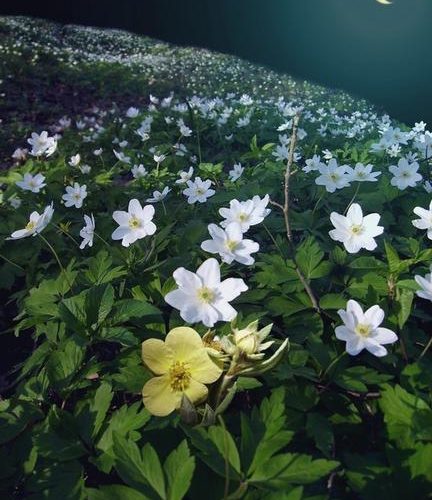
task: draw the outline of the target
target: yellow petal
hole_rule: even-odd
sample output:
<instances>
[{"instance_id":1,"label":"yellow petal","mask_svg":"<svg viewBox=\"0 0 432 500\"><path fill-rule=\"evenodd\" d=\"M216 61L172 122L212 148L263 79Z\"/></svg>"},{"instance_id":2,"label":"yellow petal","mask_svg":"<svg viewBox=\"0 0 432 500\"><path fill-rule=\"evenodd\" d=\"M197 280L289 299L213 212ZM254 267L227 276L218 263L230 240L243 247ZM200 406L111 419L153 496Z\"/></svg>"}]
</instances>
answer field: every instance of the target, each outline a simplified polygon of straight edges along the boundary
<instances>
[{"instance_id":1,"label":"yellow petal","mask_svg":"<svg viewBox=\"0 0 432 500\"><path fill-rule=\"evenodd\" d=\"M169 377L165 374L164 376L152 378L144 385L142 393L144 404L147 410L153 415L162 417L168 415L174 411L180 404L182 393L172 391L170 384Z\"/></svg>"},{"instance_id":2,"label":"yellow petal","mask_svg":"<svg viewBox=\"0 0 432 500\"><path fill-rule=\"evenodd\" d=\"M208 395L208 391L207 387L203 384L192 379L191 378L188 388L184 392L185 394L192 403L197 404L206 400Z\"/></svg>"},{"instance_id":3,"label":"yellow petal","mask_svg":"<svg viewBox=\"0 0 432 500\"><path fill-rule=\"evenodd\" d=\"M164 344L171 349L177 361L188 361L192 354L198 350L203 349L203 343L201 337L194 329L187 327L178 327L173 329L168 333Z\"/></svg>"},{"instance_id":4,"label":"yellow petal","mask_svg":"<svg viewBox=\"0 0 432 500\"><path fill-rule=\"evenodd\" d=\"M206 349L205 349L194 352L187 361L189 370L191 374L192 378L199 382L206 384L212 383L216 381L220 376L222 372L221 367L216 364L209 356Z\"/></svg>"},{"instance_id":5,"label":"yellow petal","mask_svg":"<svg viewBox=\"0 0 432 500\"><path fill-rule=\"evenodd\" d=\"M170 367L173 362L173 352L165 344L162 340L156 339L148 339L142 343L142 359L149 369L156 375L161 375L168 372Z\"/></svg>"}]
</instances>

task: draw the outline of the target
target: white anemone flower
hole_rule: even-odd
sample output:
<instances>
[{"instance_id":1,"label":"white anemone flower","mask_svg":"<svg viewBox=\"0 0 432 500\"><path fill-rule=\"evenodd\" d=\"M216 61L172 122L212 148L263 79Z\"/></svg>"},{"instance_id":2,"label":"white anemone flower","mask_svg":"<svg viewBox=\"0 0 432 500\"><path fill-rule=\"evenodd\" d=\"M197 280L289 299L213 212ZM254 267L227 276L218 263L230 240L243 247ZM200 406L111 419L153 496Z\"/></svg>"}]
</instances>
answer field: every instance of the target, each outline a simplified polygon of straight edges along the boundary
<instances>
[{"instance_id":1,"label":"white anemone flower","mask_svg":"<svg viewBox=\"0 0 432 500\"><path fill-rule=\"evenodd\" d=\"M180 171L178 175L179 175L180 178L175 181L176 184L184 184L192 178L194 172L194 168L191 166L188 171Z\"/></svg>"},{"instance_id":2,"label":"white anemone flower","mask_svg":"<svg viewBox=\"0 0 432 500\"><path fill-rule=\"evenodd\" d=\"M45 208L42 214L40 214L36 211L32 212L29 218L29 221L25 227L12 233L10 239L19 239L24 238L30 236L35 236L41 232L48 225L52 218L54 211L53 207L53 203L52 203Z\"/></svg>"},{"instance_id":3,"label":"white anemone flower","mask_svg":"<svg viewBox=\"0 0 432 500\"><path fill-rule=\"evenodd\" d=\"M205 260L195 273L180 267L174 271L173 276L179 289L169 292L165 297L165 301L174 308L178 309L183 320L189 323L201 322L206 326L212 328L217 321L232 321L238 313L229 303L237 297L248 288L242 279L236 278L231 278L221 281L219 264L215 258Z\"/></svg>"},{"instance_id":4,"label":"white anemone flower","mask_svg":"<svg viewBox=\"0 0 432 500\"><path fill-rule=\"evenodd\" d=\"M384 321L384 311L378 305L374 305L364 312L359 303L354 300L348 300L346 311L342 309L337 312L345 324L335 328L335 333L337 338L346 342L346 352L353 356L358 355L364 348L376 357L381 357L387 355L387 349L382 345L391 344L398 340L397 336L392 330L378 326Z\"/></svg>"},{"instance_id":5,"label":"white anemone flower","mask_svg":"<svg viewBox=\"0 0 432 500\"><path fill-rule=\"evenodd\" d=\"M242 167L241 163L237 163L233 165L233 170L232 168L229 172L229 180L232 182L234 182L240 178L244 171L244 167Z\"/></svg>"},{"instance_id":6,"label":"white anemone flower","mask_svg":"<svg viewBox=\"0 0 432 500\"><path fill-rule=\"evenodd\" d=\"M189 204L193 204L197 202L202 203L206 203L207 199L215 194L215 190L211 189L212 181L210 180L203 180L199 177L195 177L194 181L188 180L187 183L187 188L183 190L183 194L187 197L187 201Z\"/></svg>"},{"instance_id":7,"label":"white anemone flower","mask_svg":"<svg viewBox=\"0 0 432 500\"><path fill-rule=\"evenodd\" d=\"M81 160L81 157L79 153L78 154L71 156L69 161L68 163L71 167L75 167L78 166Z\"/></svg>"},{"instance_id":8,"label":"white anemone flower","mask_svg":"<svg viewBox=\"0 0 432 500\"><path fill-rule=\"evenodd\" d=\"M223 262L230 264L235 261L245 265L252 265L255 261L251 254L259 251L259 244L249 239L243 239L243 233L239 224L234 222L227 226L225 230L215 224L211 224L207 227L212 240L206 240L201 244L201 248L205 251L214 254L219 254Z\"/></svg>"},{"instance_id":9,"label":"white anemone flower","mask_svg":"<svg viewBox=\"0 0 432 500\"><path fill-rule=\"evenodd\" d=\"M241 202L235 199L230 201L230 208L223 208L219 209L219 213L225 220L221 222L221 226L225 228L232 222L237 222L240 226L243 233L248 231L251 226L256 225L262 222L266 216L270 213L270 209L266 208L269 201L269 195L265 195L262 199L257 195L252 198L252 199Z\"/></svg>"},{"instance_id":10,"label":"white anemone flower","mask_svg":"<svg viewBox=\"0 0 432 500\"><path fill-rule=\"evenodd\" d=\"M134 165L131 170L131 172L134 178L137 179L145 177L148 173L148 172L142 163L138 165Z\"/></svg>"},{"instance_id":11,"label":"white anemone flower","mask_svg":"<svg viewBox=\"0 0 432 500\"><path fill-rule=\"evenodd\" d=\"M422 175L417 172L419 168L419 164L417 162L409 163L407 159L403 158L398 161L398 166L393 165L389 167L389 171L393 174L393 178L391 180L391 185L396 186L399 190L403 190L409 187L415 187L417 183L422 180Z\"/></svg>"},{"instance_id":12,"label":"white anemone flower","mask_svg":"<svg viewBox=\"0 0 432 500\"><path fill-rule=\"evenodd\" d=\"M432 200L429 206L429 209L425 209L420 207L415 207L413 211L417 215L421 218L420 219L416 219L411 222L417 229L427 230L427 237L432 240Z\"/></svg>"},{"instance_id":13,"label":"white anemone flower","mask_svg":"<svg viewBox=\"0 0 432 500\"><path fill-rule=\"evenodd\" d=\"M22 181L17 181L16 184L19 187L24 190L28 190L34 193L39 193L42 188L46 186L45 180L45 176L39 173L33 176L31 173L25 173Z\"/></svg>"},{"instance_id":14,"label":"white anemone flower","mask_svg":"<svg viewBox=\"0 0 432 500\"><path fill-rule=\"evenodd\" d=\"M164 200L168 194L171 190L167 185L161 192L157 190L153 192L153 197L148 198L147 197L146 202L151 203L156 203Z\"/></svg>"},{"instance_id":15,"label":"white anemone flower","mask_svg":"<svg viewBox=\"0 0 432 500\"><path fill-rule=\"evenodd\" d=\"M361 205L354 203L350 207L346 216L333 212L330 214L330 219L335 229L328 232L330 236L335 241L342 242L348 253L356 253L363 248L370 251L375 249L377 245L374 239L377 236L382 234L384 230L383 226L378 226L380 215L376 213L373 213L363 217Z\"/></svg>"},{"instance_id":16,"label":"white anemone flower","mask_svg":"<svg viewBox=\"0 0 432 500\"><path fill-rule=\"evenodd\" d=\"M65 207L70 207L74 206L76 208L81 208L83 204L83 200L87 197L88 194L86 190L86 185L81 186L75 182L73 186L65 186L66 193L62 195L62 199L63 199L65 203Z\"/></svg>"},{"instance_id":17,"label":"white anemone flower","mask_svg":"<svg viewBox=\"0 0 432 500\"><path fill-rule=\"evenodd\" d=\"M122 245L128 247L136 241L156 232L156 226L152 221L155 211L154 207L151 205L141 206L140 202L136 199L131 199L128 206L128 211L115 211L113 214L113 219L120 225L112 234L112 240L122 240Z\"/></svg>"},{"instance_id":18,"label":"white anemone flower","mask_svg":"<svg viewBox=\"0 0 432 500\"><path fill-rule=\"evenodd\" d=\"M423 277L419 275L415 275L414 279L421 288L421 290L416 291L416 295L421 298L432 301L432 265L430 269L431 272L427 274Z\"/></svg>"},{"instance_id":19,"label":"white anemone flower","mask_svg":"<svg viewBox=\"0 0 432 500\"><path fill-rule=\"evenodd\" d=\"M357 163L355 167L347 167L347 173L349 176L349 182L377 182L377 178L381 175L380 171L373 172L373 165L371 164L365 165L361 163Z\"/></svg>"},{"instance_id":20,"label":"white anemone flower","mask_svg":"<svg viewBox=\"0 0 432 500\"><path fill-rule=\"evenodd\" d=\"M57 139L54 137L49 137L47 131L43 131L40 135L36 133L32 133L30 138L27 141L32 147L30 154L34 156L39 156L44 155L47 157L51 156L57 149Z\"/></svg>"},{"instance_id":21,"label":"white anemone flower","mask_svg":"<svg viewBox=\"0 0 432 500\"><path fill-rule=\"evenodd\" d=\"M347 173L347 165L338 166L336 159L332 158L327 165L321 164L318 168L318 170L321 175L315 179L315 184L324 186L328 192L332 193L339 189L349 186L350 181L350 177Z\"/></svg>"},{"instance_id":22,"label":"white anemone flower","mask_svg":"<svg viewBox=\"0 0 432 500\"><path fill-rule=\"evenodd\" d=\"M93 214L90 216L84 215L85 226L81 229L79 235L83 240L80 245L79 249L84 249L87 245L92 248L93 244L95 226L95 222Z\"/></svg>"}]
</instances>

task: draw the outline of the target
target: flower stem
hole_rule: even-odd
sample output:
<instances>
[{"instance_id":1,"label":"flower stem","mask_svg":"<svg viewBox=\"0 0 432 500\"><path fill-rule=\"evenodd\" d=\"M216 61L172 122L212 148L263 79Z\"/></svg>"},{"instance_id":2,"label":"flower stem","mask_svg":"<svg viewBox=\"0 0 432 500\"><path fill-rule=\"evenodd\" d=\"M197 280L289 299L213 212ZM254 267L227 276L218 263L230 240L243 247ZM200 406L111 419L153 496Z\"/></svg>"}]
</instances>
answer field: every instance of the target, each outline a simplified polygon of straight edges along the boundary
<instances>
[{"instance_id":1,"label":"flower stem","mask_svg":"<svg viewBox=\"0 0 432 500\"><path fill-rule=\"evenodd\" d=\"M352 198L347 206L347 207L344 213L344 216L346 216L346 214L351 206L355 200L358 193L360 189L360 183L359 181L355 192Z\"/></svg>"},{"instance_id":2,"label":"flower stem","mask_svg":"<svg viewBox=\"0 0 432 500\"><path fill-rule=\"evenodd\" d=\"M343 351L341 354L331 361L331 362L324 371L320 377L322 379L326 376L330 369L341 359L346 355L346 351Z\"/></svg>"},{"instance_id":3,"label":"flower stem","mask_svg":"<svg viewBox=\"0 0 432 500\"><path fill-rule=\"evenodd\" d=\"M6 261L6 262L19 269L25 272L25 269L19 265L10 260L6 257L4 255L0 254L0 258L1 258Z\"/></svg>"},{"instance_id":4,"label":"flower stem","mask_svg":"<svg viewBox=\"0 0 432 500\"><path fill-rule=\"evenodd\" d=\"M49 248L58 264L62 273L64 274L66 281L70 288L71 289L72 288L72 284L70 281L66 271L61 262L59 258L57 253L54 248L49 242L42 234L38 233L38 235L45 243Z\"/></svg>"},{"instance_id":5,"label":"flower stem","mask_svg":"<svg viewBox=\"0 0 432 500\"><path fill-rule=\"evenodd\" d=\"M427 352L432 345L432 335L430 339L428 342L420 355L418 359L420 360Z\"/></svg>"}]
</instances>

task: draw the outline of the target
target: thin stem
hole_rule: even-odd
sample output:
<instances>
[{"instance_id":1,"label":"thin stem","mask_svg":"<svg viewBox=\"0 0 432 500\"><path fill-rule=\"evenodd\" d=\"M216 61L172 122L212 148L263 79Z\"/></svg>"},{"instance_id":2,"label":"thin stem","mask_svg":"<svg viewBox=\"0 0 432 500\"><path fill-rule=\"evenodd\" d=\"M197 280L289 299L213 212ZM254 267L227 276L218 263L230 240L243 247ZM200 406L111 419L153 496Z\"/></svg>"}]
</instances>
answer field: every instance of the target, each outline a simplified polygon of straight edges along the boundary
<instances>
[{"instance_id":1,"label":"thin stem","mask_svg":"<svg viewBox=\"0 0 432 500\"><path fill-rule=\"evenodd\" d=\"M350 207L353 203L355 200L358 193L360 189L360 183L359 181L355 192L352 198L347 206L346 210L345 210L344 214L345 216Z\"/></svg>"},{"instance_id":2,"label":"thin stem","mask_svg":"<svg viewBox=\"0 0 432 500\"><path fill-rule=\"evenodd\" d=\"M296 272L304 288L309 297L313 307L317 312L321 314L319 303L309 283L303 274L296 260L296 251L293 239L289 215L289 211L290 193L289 189L290 185L290 178L292 174L291 170L294 160L295 149L297 138L297 133L300 115L296 115L293 119L292 133L290 143L290 147L284 178L284 202L283 206L274 202L272 203L280 208L281 208L283 212L286 230L286 234Z\"/></svg>"},{"instance_id":3,"label":"thin stem","mask_svg":"<svg viewBox=\"0 0 432 500\"><path fill-rule=\"evenodd\" d=\"M312 214L313 215L317 209L319 205L319 204L323 198L325 193L324 191L319 197L313 209Z\"/></svg>"},{"instance_id":4,"label":"thin stem","mask_svg":"<svg viewBox=\"0 0 432 500\"><path fill-rule=\"evenodd\" d=\"M65 230L60 226L54 223L50 223L70 239L79 247L80 245L78 241L71 235Z\"/></svg>"},{"instance_id":5,"label":"thin stem","mask_svg":"<svg viewBox=\"0 0 432 500\"><path fill-rule=\"evenodd\" d=\"M111 248L107 241L103 238L97 233L96 234L95 230L93 234L98 238L109 248Z\"/></svg>"},{"instance_id":6,"label":"thin stem","mask_svg":"<svg viewBox=\"0 0 432 500\"><path fill-rule=\"evenodd\" d=\"M166 214L167 216L167 212L166 207L163 200L161 200L162 205L165 216Z\"/></svg>"},{"instance_id":7,"label":"thin stem","mask_svg":"<svg viewBox=\"0 0 432 500\"><path fill-rule=\"evenodd\" d=\"M346 351L344 351L338 356L329 364L320 377L322 379L326 376L330 369L341 359L346 355Z\"/></svg>"},{"instance_id":8,"label":"thin stem","mask_svg":"<svg viewBox=\"0 0 432 500\"><path fill-rule=\"evenodd\" d=\"M45 243L48 246L56 260L60 268L61 272L63 272L65 276L65 278L70 288L72 288L72 285L67 274L65 269L61 263L57 253L53 247L49 242L42 234L38 233L38 235Z\"/></svg>"},{"instance_id":9,"label":"thin stem","mask_svg":"<svg viewBox=\"0 0 432 500\"><path fill-rule=\"evenodd\" d=\"M271 239L273 243L278 250L282 257L285 258L285 256L280 247L275 239L273 235L268 228L264 222L263 225L263 226L266 231Z\"/></svg>"},{"instance_id":10,"label":"thin stem","mask_svg":"<svg viewBox=\"0 0 432 500\"><path fill-rule=\"evenodd\" d=\"M19 265L10 260L6 257L4 255L0 254L0 258L1 258L13 266L25 272L25 269Z\"/></svg>"},{"instance_id":11,"label":"thin stem","mask_svg":"<svg viewBox=\"0 0 432 500\"><path fill-rule=\"evenodd\" d=\"M432 345L432 335L430 339L431 340L429 340L419 357L419 361L424 356Z\"/></svg>"}]
</instances>

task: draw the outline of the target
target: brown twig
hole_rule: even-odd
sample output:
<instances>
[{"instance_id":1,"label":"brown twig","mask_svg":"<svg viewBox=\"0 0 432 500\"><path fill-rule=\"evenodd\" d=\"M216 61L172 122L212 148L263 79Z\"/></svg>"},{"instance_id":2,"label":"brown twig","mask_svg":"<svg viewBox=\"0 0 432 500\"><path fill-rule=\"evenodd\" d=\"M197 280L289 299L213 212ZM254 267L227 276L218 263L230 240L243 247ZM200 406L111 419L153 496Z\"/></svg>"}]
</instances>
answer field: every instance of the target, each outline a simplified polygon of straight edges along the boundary
<instances>
[{"instance_id":1,"label":"brown twig","mask_svg":"<svg viewBox=\"0 0 432 500\"><path fill-rule=\"evenodd\" d=\"M297 140L297 133L300 116L297 114L293 119L293 124L290 145L284 178L284 203L283 205L272 200L269 202L278 208L283 212L287 238L296 272L303 286L311 301L313 307L317 312L321 314L319 303L307 279L306 279L296 261L296 251L293 239L289 214L290 196L290 179L293 173L292 168L294 161L295 148Z\"/></svg>"}]
</instances>

